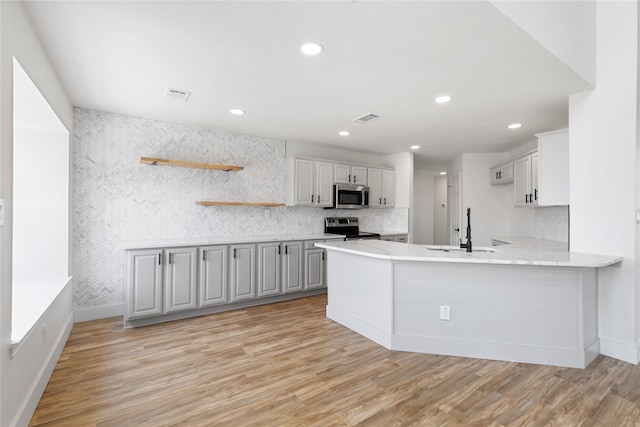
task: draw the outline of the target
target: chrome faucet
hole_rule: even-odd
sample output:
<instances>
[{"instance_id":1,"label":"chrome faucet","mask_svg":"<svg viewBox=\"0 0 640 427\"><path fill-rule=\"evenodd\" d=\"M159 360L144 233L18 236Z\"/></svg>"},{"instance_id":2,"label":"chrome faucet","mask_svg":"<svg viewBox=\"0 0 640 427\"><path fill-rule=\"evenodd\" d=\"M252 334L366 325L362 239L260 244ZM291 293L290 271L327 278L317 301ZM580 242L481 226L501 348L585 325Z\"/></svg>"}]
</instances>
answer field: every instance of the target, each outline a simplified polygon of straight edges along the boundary
<instances>
[{"instance_id":1,"label":"chrome faucet","mask_svg":"<svg viewBox=\"0 0 640 427\"><path fill-rule=\"evenodd\" d=\"M466 252L472 252L471 228L471 209L467 207L467 226L466 243L462 243L461 238L460 241L460 248L466 248Z\"/></svg>"}]
</instances>

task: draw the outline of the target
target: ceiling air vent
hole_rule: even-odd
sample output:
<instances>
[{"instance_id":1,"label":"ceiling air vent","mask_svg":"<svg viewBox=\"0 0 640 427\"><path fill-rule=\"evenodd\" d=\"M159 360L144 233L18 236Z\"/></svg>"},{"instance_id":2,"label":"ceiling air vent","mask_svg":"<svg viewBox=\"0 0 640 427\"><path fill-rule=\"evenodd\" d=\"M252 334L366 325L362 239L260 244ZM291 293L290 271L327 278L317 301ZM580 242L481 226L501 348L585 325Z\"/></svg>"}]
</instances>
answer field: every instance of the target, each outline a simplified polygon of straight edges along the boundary
<instances>
[{"instance_id":1,"label":"ceiling air vent","mask_svg":"<svg viewBox=\"0 0 640 427\"><path fill-rule=\"evenodd\" d=\"M167 88L165 92L165 98L177 101L181 101L186 102L192 92L171 88Z\"/></svg>"},{"instance_id":2,"label":"ceiling air vent","mask_svg":"<svg viewBox=\"0 0 640 427\"><path fill-rule=\"evenodd\" d=\"M368 123L370 121L379 117L378 115L370 113L367 114L357 118L353 119L354 122L364 123Z\"/></svg>"}]
</instances>

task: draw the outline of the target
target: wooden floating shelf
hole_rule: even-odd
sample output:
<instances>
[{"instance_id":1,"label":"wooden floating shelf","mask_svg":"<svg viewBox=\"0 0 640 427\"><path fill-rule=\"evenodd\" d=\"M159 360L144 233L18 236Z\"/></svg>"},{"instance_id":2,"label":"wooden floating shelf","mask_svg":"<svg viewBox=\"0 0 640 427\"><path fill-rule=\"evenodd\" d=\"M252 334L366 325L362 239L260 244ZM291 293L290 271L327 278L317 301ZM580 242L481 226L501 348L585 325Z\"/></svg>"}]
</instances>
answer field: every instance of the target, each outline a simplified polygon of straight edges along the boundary
<instances>
[{"instance_id":1,"label":"wooden floating shelf","mask_svg":"<svg viewBox=\"0 0 640 427\"><path fill-rule=\"evenodd\" d=\"M287 206L283 203L261 203L239 202L224 202L204 201L200 201L195 203L204 206L247 206L270 207L280 207Z\"/></svg>"},{"instance_id":2,"label":"wooden floating shelf","mask_svg":"<svg viewBox=\"0 0 640 427\"><path fill-rule=\"evenodd\" d=\"M244 168L240 166L236 166L228 165L205 163L185 161L164 159L145 157L141 157L140 160L141 164L185 167L207 169L212 169L226 171L231 171L235 172L243 170Z\"/></svg>"}]
</instances>

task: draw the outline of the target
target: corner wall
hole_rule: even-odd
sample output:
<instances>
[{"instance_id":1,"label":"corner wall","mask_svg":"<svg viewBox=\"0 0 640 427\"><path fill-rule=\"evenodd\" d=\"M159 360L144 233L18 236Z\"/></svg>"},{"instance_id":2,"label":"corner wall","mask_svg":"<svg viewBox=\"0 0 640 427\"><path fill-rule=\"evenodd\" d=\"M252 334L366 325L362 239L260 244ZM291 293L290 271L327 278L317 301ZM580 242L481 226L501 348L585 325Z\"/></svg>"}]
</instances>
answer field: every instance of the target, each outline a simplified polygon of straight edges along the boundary
<instances>
[{"instance_id":1,"label":"corner wall","mask_svg":"<svg viewBox=\"0 0 640 427\"><path fill-rule=\"evenodd\" d=\"M570 138L570 242L572 251L612 254L625 257L621 264L599 270L598 306L599 330L602 354L633 363L639 362L640 326L638 322L638 272L636 238L638 226L635 219L638 169L637 159L638 131L638 7L637 2L603 2L597 2L597 51L596 55L597 89L570 96L569 110Z\"/></svg>"},{"instance_id":2,"label":"corner wall","mask_svg":"<svg viewBox=\"0 0 640 427\"><path fill-rule=\"evenodd\" d=\"M12 265L12 217L13 99L13 57L15 56L69 131L73 130L72 107L25 14L21 2L0 2L0 198L4 199L6 212L4 225L0 226L0 426L26 425L31 417L56 362L73 322L73 312L71 304L71 286L66 287L35 326L34 331L22 341L22 345L12 359L9 353L11 338ZM43 339L40 328L47 323L47 338Z\"/></svg>"}]
</instances>

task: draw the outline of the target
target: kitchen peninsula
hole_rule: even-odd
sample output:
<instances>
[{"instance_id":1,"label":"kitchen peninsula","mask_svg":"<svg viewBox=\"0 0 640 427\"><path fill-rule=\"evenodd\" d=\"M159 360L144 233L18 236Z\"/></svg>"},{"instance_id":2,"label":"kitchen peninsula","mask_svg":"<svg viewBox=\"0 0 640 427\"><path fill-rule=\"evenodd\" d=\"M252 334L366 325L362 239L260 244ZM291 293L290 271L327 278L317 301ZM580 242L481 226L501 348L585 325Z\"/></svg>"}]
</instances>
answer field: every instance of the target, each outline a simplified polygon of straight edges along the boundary
<instances>
[{"instance_id":1,"label":"kitchen peninsula","mask_svg":"<svg viewBox=\"0 0 640 427\"><path fill-rule=\"evenodd\" d=\"M392 350L408 351L584 368L599 354L597 314L597 268L613 268L623 257L568 252L564 243L530 239L501 239L501 245L470 253L442 248L373 240L315 244L327 250L327 278L328 294L327 317Z\"/></svg>"}]
</instances>

